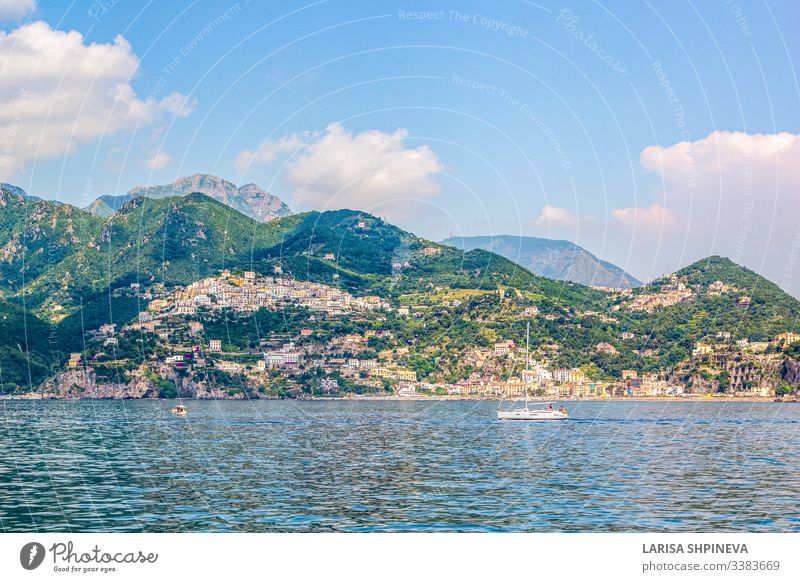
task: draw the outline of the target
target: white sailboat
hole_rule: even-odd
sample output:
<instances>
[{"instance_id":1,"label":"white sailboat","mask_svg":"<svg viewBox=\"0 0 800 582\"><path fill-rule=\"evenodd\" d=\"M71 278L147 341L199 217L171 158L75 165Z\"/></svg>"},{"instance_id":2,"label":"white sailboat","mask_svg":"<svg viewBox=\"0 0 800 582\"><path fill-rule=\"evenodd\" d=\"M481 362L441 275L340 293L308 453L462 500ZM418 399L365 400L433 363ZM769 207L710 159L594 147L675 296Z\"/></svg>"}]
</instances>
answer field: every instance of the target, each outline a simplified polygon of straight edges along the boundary
<instances>
[{"instance_id":1,"label":"white sailboat","mask_svg":"<svg viewBox=\"0 0 800 582\"><path fill-rule=\"evenodd\" d=\"M528 383L529 373L529 332L530 324L528 323L526 330L526 350L525 357L526 361L524 382L525 388L525 407L508 410L497 410L497 419L501 421L508 420L536 421L567 420L569 417L566 410L563 406L556 409L553 408L554 402L538 402L531 407L529 400Z\"/></svg>"}]
</instances>

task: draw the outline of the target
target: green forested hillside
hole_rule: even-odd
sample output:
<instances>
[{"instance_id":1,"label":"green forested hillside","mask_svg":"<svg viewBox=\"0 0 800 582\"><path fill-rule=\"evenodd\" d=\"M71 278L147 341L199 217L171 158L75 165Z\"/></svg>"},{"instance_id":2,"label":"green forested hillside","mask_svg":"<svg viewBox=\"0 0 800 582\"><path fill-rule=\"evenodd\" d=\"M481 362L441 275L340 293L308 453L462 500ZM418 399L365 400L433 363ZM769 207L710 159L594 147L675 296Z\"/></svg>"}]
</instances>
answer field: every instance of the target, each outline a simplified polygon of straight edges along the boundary
<instances>
[{"instance_id":1,"label":"green forested hillside","mask_svg":"<svg viewBox=\"0 0 800 582\"><path fill-rule=\"evenodd\" d=\"M9 391L18 386L28 389L36 387L61 360L60 354L54 355L53 351L57 348L57 339L52 343L54 328L37 318L30 312L15 304L0 300L0 393Z\"/></svg>"},{"instance_id":2,"label":"green forested hillside","mask_svg":"<svg viewBox=\"0 0 800 582\"><path fill-rule=\"evenodd\" d=\"M368 214L346 210L297 214L262 224L204 195L194 194L184 197L157 199L135 198L104 223L87 243L40 275L25 288L31 304L50 317L70 316L83 304L84 310L98 300L106 302L114 290L136 284L184 285L227 268L251 268L267 273L278 267L297 278L344 286L354 291L390 296L441 286L488 289L508 286L572 300L598 302L603 295L582 286L542 278L493 253L480 250L465 252L423 240Z\"/></svg>"},{"instance_id":3,"label":"green forested hillside","mask_svg":"<svg viewBox=\"0 0 800 582\"><path fill-rule=\"evenodd\" d=\"M748 337L754 341L766 340L782 332L800 330L800 302L780 289L777 285L724 257L712 256L681 269L676 273L697 295L694 299L647 314L632 315L629 320L631 329L645 335L680 343L688 349L691 343L718 331L727 331L740 338ZM709 294L709 289L717 280L732 287L731 291L717 295ZM663 280L641 290L645 292L659 289L665 284ZM744 308L738 305L739 299L744 296L750 297L749 307Z\"/></svg>"},{"instance_id":4,"label":"green forested hillside","mask_svg":"<svg viewBox=\"0 0 800 582\"><path fill-rule=\"evenodd\" d=\"M491 290L500 287L512 287L580 303L596 304L603 300L603 295L586 287L562 281L554 281L537 275L496 254L478 249L466 252L425 240L365 213L348 210L313 212L277 220L267 225L278 229L291 222L279 244L253 253L253 264L266 273L270 266L279 265L297 278L342 285L354 291L369 292L389 297L441 287Z\"/></svg>"},{"instance_id":5,"label":"green forested hillside","mask_svg":"<svg viewBox=\"0 0 800 582\"><path fill-rule=\"evenodd\" d=\"M180 198L152 199L136 198L129 202L103 224L101 229L87 244L44 273L26 288L32 303L51 316L73 314L83 302L84 308L98 300L105 302L113 290L137 283L144 286L160 283L167 285L184 285L228 267L238 267L247 263L254 250L275 244L292 219L276 229L271 223L261 224L200 193Z\"/></svg>"},{"instance_id":6,"label":"green forested hillside","mask_svg":"<svg viewBox=\"0 0 800 582\"><path fill-rule=\"evenodd\" d=\"M52 267L59 264L62 260L83 248L99 230L104 221L70 205L41 200L33 200L3 188L0 192L0 291L16 292L26 283L34 280Z\"/></svg>"},{"instance_id":7,"label":"green forested hillside","mask_svg":"<svg viewBox=\"0 0 800 582\"><path fill-rule=\"evenodd\" d=\"M388 317L368 324L392 332L396 343L417 352L410 364L421 376L437 362L457 378L469 373L469 367L458 364L465 350L504 339L522 340L525 324L530 320L532 347L558 367L586 367L598 377L617 378L622 370L665 371L687 359L696 343L725 331L734 339L765 340L785 331L800 332L800 303L757 274L721 257L711 257L628 293L605 293L580 285L538 276L497 254L479 249L467 252L431 242L365 213L346 210L297 214L262 224L202 194L159 199L134 198L105 221L69 206L46 202L33 202L11 192L3 192L0 219L2 291L10 302L2 302L2 382L33 386L54 366L62 364L68 352L81 350L86 332L105 323L126 324L147 306L142 291L161 283L166 288L185 285L227 269L285 274L303 280L344 287L358 295L374 294L417 310L415 318ZM236 333L244 343L256 341L265 324L249 333L247 319L237 320ZM639 308L636 303L649 297L662 301L653 308ZM353 322L337 322L338 331L345 334ZM525 309L536 305L539 316L525 316ZM667 300L672 292L681 296L675 301Z\"/></svg>"}]
</instances>

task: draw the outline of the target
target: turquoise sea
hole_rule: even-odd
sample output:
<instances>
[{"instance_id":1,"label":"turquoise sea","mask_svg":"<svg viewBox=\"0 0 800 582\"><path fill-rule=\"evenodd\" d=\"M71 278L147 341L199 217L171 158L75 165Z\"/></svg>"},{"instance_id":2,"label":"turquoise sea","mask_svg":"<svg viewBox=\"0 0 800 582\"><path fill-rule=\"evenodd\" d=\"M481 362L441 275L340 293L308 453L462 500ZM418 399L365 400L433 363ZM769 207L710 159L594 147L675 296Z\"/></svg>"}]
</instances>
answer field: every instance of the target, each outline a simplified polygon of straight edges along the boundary
<instances>
[{"instance_id":1,"label":"turquoise sea","mask_svg":"<svg viewBox=\"0 0 800 582\"><path fill-rule=\"evenodd\" d=\"M0 530L33 532L328 531L800 531L800 405L771 403L647 402L567 402L573 421L546 423L500 423L495 420L496 403L471 401L188 401L190 416L180 419L168 413L175 401L8 401L0 401Z\"/></svg>"}]
</instances>

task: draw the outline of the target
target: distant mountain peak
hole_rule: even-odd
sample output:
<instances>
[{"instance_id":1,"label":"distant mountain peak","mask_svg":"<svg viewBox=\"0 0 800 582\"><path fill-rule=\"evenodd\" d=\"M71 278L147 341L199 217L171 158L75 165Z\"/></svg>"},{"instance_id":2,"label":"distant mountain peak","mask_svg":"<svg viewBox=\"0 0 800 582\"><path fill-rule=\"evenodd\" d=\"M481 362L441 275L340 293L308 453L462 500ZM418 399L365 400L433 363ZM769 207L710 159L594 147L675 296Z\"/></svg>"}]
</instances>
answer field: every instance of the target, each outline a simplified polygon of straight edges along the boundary
<instances>
[{"instance_id":1,"label":"distant mountain peak","mask_svg":"<svg viewBox=\"0 0 800 582\"><path fill-rule=\"evenodd\" d=\"M288 206L279 198L271 194L256 184L250 183L238 187L233 183L220 177L208 174L195 174L182 177L169 184L141 186L134 187L122 196L101 196L85 209L89 212L99 216L108 217L129 201L139 196L156 199L175 196L186 196L195 192L201 193L261 222L266 222L292 213Z\"/></svg>"},{"instance_id":2,"label":"distant mountain peak","mask_svg":"<svg viewBox=\"0 0 800 582\"><path fill-rule=\"evenodd\" d=\"M491 236L453 237L446 239L443 243L463 250L480 249L491 251L513 261L539 275L553 279L573 282L591 286L631 288L641 286L640 281L619 267L601 259L570 241L508 235Z\"/></svg>"},{"instance_id":3,"label":"distant mountain peak","mask_svg":"<svg viewBox=\"0 0 800 582\"><path fill-rule=\"evenodd\" d=\"M20 196L23 198L28 198L25 190L17 186L7 183L2 182L0 185L0 192Z\"/></svg>"},{"instance_id":4,"label":"distant mountain peak","mask_svg":"<svg viewBox=\"0 0 800 582\"><path fill-rule=\"evenodd\" d=\"M42 201L43 199L37 196L30 195L22 188L9 183L0 183L0 191L5 193L18 196L25 200L36 201ZM51 202L60 204L60 202L52 200Z\"/></svg>"}]
</instances>

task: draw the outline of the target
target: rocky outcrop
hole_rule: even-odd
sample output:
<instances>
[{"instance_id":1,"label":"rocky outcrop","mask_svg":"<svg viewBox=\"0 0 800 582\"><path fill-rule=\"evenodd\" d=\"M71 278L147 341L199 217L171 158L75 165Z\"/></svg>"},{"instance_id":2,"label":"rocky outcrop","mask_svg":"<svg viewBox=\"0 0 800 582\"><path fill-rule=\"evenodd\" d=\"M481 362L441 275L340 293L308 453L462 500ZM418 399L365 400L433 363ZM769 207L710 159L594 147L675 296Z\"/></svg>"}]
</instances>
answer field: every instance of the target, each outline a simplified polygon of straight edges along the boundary
<instances>
[{"instance_id":1,"label":"rocky outcrop","mask_svg":"<svg viewBox=\"0 0 800 582\"><path fill-rule=\"evenodd\" d=\"M59 398L114 399L141 398L155 398L158 394L157 388L142 375L134 374L128 382L122 383L118 382L98 381L95 371L82 369L66 371L45 382L39 389L47 397Z\"/></svg>"},{"instance_id":2,"label":"rocky outcrop","mask_svg":"<svg viewBox=\"0 0 800 582\"><path fill-rule=\"evenodd\" d=\"M120 372L120 381L110 381L104 378L100 378L92 368L74 369L62 372L44 382L36 391L45 398L74 399L133 399L156 398L161 397L164 381L175 384L175 392L170 397L205 399L256 399L261 396L254 383L248 393L228 391L225 386L219 386L209 383L203 373L193 376L177 373L171 365L162 363L155 364L150 363L128 372Z\"/></svg>"},{"instance_id":3,"label":"rocky outcrop","mask_svg":"<svg viewBox=\"0 0 800 582\"><path fill-rule=\"evenodd\" d=\"M27 196L26 192L21 188L8 183L0 183L0 192L6 192L9 194L26 198Z\"/></svg>"},{"instance_id":4,"label":"rocky outcrop","mask_svg":"<svg viewBox=\"0 0 800 582\"><path fill-rule=\"evenodd\" d=\"M270 194L255 184L250 183L242 186L237 189L238 196L230 205L245 214L262 222L266 222L275 218L290 215L291 211L287 205L279 198Z\"/></svg>"},{"instance_id":5,"label":"rocky outcrop","mask_svg":"<svg viewBox=\"0 0 800 582\"><path fill-rule=\"evenodd\" d=\"M783 363L781 369L781 378L787 381L791 386L800 386L800 363L787 358Z\"/></svg>"}]
</instances>

